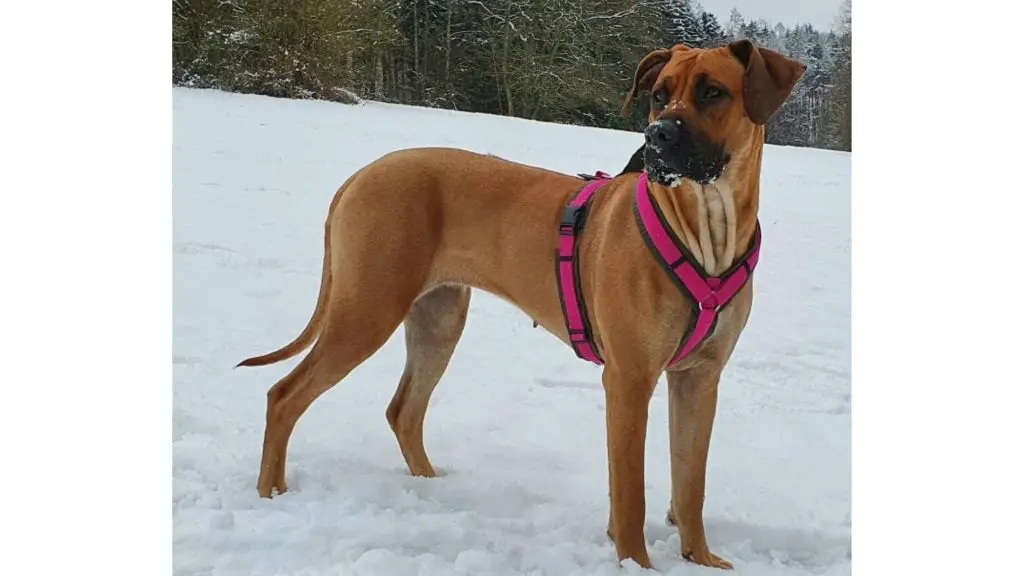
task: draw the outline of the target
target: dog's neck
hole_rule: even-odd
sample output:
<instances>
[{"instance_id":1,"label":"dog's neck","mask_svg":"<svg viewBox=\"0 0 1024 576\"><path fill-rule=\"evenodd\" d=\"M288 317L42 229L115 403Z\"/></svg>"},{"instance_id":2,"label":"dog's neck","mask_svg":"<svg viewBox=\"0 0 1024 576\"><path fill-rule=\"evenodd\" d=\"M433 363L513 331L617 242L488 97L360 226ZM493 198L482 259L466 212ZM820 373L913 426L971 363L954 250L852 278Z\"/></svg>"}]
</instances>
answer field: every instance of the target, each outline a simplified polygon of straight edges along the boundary
<instances>
[{"instance_id":1,"label":"dog's neck","mask_svg":"<svg viewBox=\"0 0 1024 576\"><path fill-rule=\"evenodd\" d=\"M708 274L715 276L722 274L744 256L752 241L757 219L759 188L759 177L762 146L758 145L746 153L734 158L720 177L712 184L703 185L685 179L675 188L652 183L650 189L665 216L668 224Z\"/></svg>"}]
</instances>

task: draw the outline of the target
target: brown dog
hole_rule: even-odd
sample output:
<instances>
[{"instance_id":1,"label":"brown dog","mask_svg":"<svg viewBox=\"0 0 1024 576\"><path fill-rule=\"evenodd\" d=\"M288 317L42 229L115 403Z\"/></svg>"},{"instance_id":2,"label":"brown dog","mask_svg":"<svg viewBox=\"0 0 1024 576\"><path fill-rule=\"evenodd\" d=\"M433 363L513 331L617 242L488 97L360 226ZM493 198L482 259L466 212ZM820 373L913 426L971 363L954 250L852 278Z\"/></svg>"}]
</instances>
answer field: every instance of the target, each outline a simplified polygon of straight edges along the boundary
<instances>
[{"instance_id":1,"label":"brown dog","mask_svg":"<svg viewBox=\"0 0 1024 576\"><path fill-rule=\"evenodd\" d=\"M553 263L559 223L568 199L581 187L581 179L492 157L450 149L412 149L389 154L358 171L336 193L327 216L321 289L312 319L296 340L276 352L243 361L240 365L257 366L284 360L313 345L307 356L269 391L258 493L265 498L286 490L285 465L287 446L295 424L312 402L380 348L404 321L408 361L386 415L412 475L432 477L436 474L425 452L422 433L426 408L464 327L472 286L505 298L568 344ZM645 158L651 193L670 227L709 275L721 274L742 256L755 234L765 123L786 99L806 67L777 53L741 40L723 48L700 50L681 46L653 52L640 61L625 108L643 91L652 92ZM650 567L645 540L644 455L649 399L695 312L648 250L633 215L632 201L639 174L620 174L595 195L578 245L579 283L588 308L594 339L603 359L611 504L608 531L619 557ZM702 514L706 465L720 375L747 320L753 291L749 280L720 316L713 335L668 372L672 491L669 517L679 528L682 556L705 566L731 567L707 548Z\"/></svg>"}]
</instances>

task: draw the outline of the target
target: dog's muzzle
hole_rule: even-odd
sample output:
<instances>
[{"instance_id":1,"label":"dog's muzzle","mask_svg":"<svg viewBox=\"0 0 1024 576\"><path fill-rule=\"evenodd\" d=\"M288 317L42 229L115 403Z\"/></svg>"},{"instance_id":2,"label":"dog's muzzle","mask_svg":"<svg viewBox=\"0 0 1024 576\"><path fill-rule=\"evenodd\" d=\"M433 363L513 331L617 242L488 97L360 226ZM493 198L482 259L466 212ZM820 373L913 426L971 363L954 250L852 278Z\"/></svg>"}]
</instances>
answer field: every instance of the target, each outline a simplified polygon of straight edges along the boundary
<instances>
[{"instance_id":1,"label":"dog's muzzle","mask_svg":"<svg viewBox=\"0 0 1024 576\"><path fill-rule=\"evenodd\" d=\"M678 118L663 118L650 123L644 132L646 144L645 164L649 177L656 182L670 186L675 186L684 178L703 184L712 183L721 175L729 159L722 146L714 143L704 136L691 130L684 121Z\"/></svg>"}]
</instances>

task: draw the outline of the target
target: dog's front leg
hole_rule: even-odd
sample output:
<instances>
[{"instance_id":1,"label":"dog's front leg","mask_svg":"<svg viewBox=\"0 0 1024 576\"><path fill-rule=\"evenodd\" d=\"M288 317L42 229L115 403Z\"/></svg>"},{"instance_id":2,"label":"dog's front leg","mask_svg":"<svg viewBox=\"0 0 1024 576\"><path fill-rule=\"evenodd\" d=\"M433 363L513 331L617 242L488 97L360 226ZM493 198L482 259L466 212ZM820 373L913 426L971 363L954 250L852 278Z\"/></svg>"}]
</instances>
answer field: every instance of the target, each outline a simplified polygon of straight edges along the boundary
<instances>
[{"instance_id":1,"label":"dog's front leg","mask_svg":"<svg viewBox=\"0 0 1024 576\"><path fill-rule=\"evenodd\" d=\"M668 372L672 495L670 517L679 530L682 556L697 564L726 569L732 568L731 564L710 552L706 539L703 518L703 509L707 460L716 407L720 369L699 369L695 372Z\"/></svg>"},{"instance_id":2,"label":"dog's front leg","mask_svg":"<svg viewBox=\"0 0 1024 576\"><path fill-rule=\"evenodd\" d=\"M610 491L610 513L608 533L614 542L619 561L630 558L646 569L651 567L644 534L645 516L644 454L649 402L657 381L657 374L637 374L635 370L623 371L610 364L604 368L603 381L606 394L606 417Z\"/></svg>"}]
</instances>

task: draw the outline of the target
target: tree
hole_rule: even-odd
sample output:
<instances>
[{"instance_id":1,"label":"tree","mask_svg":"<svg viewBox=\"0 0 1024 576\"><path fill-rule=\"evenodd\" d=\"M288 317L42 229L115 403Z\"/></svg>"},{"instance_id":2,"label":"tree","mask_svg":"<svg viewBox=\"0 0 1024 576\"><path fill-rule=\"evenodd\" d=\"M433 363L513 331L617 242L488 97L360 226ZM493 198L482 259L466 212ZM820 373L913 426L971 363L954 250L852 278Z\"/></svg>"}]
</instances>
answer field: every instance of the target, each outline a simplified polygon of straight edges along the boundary
<instances>
[{"instance_id":1,"label":"tree","mask_svg":"<svg viewBox=\"0 0 1024 576\"><path fill-rule=\"evenodd\" d=\"M666 0L665 5L665 14L672 40L672 44L684 44L690 47L700 48L706 46L706 40L701 22L689 0Z\"/></svg>"},{"instance_id":2,"label":"tree","mask_svg":"<svg viewBox=\"0 0 1024 576\"><path fill-rule=\"evenodd\" d=\"M646 105L635 106L628 119L618 114L638 62L652 49L680 42L695 47L719 46L737 38L749 38L760 46L776 49L809 65L789 99L768 124L767 142L849 149L851 54L849 1L840 12L837 29L825 35L804 24L790 28L761 21L748 22L734 9L725 29L693 0L172 0L173 84L286 97L353 101L355 97L622 129L638 129L646 123Z\"/></svg>"},{"instance_id":3,"label":"tree","mask_svg":"<svg viewBox=\"0 0 1024 576\"><path fill-rule=\"evenodd\" d=\"M722 46L728 43L729 39L716 18L713 14L704 11L701 15L701 26L705 43L705 47L717 47Z\"/></svg>"},{"instance_id":4,"label":"tree","mask_svg":"<svg viewBox=\"0 0 1024 576\"><path fill-rule=\"evenodd\" d=\"M831 83L832 87L828 95L824 130L828 147L852 151L852 25L850 0L845 0L839 11L837 41L834 47Z\"/></svg>"},{"instance_id":5,"label":"tree","mask_svg":"<svg viewBox=\"0 0 1024 576\"><path fill-rule=\"evenodd\" d=\"M726 27L726 35L732 40L737 40L745 38L743 35L744 27L745 22L740 12L735 8L733 8L730 13L729 20Z\"/></svg>"}]
</instances>

